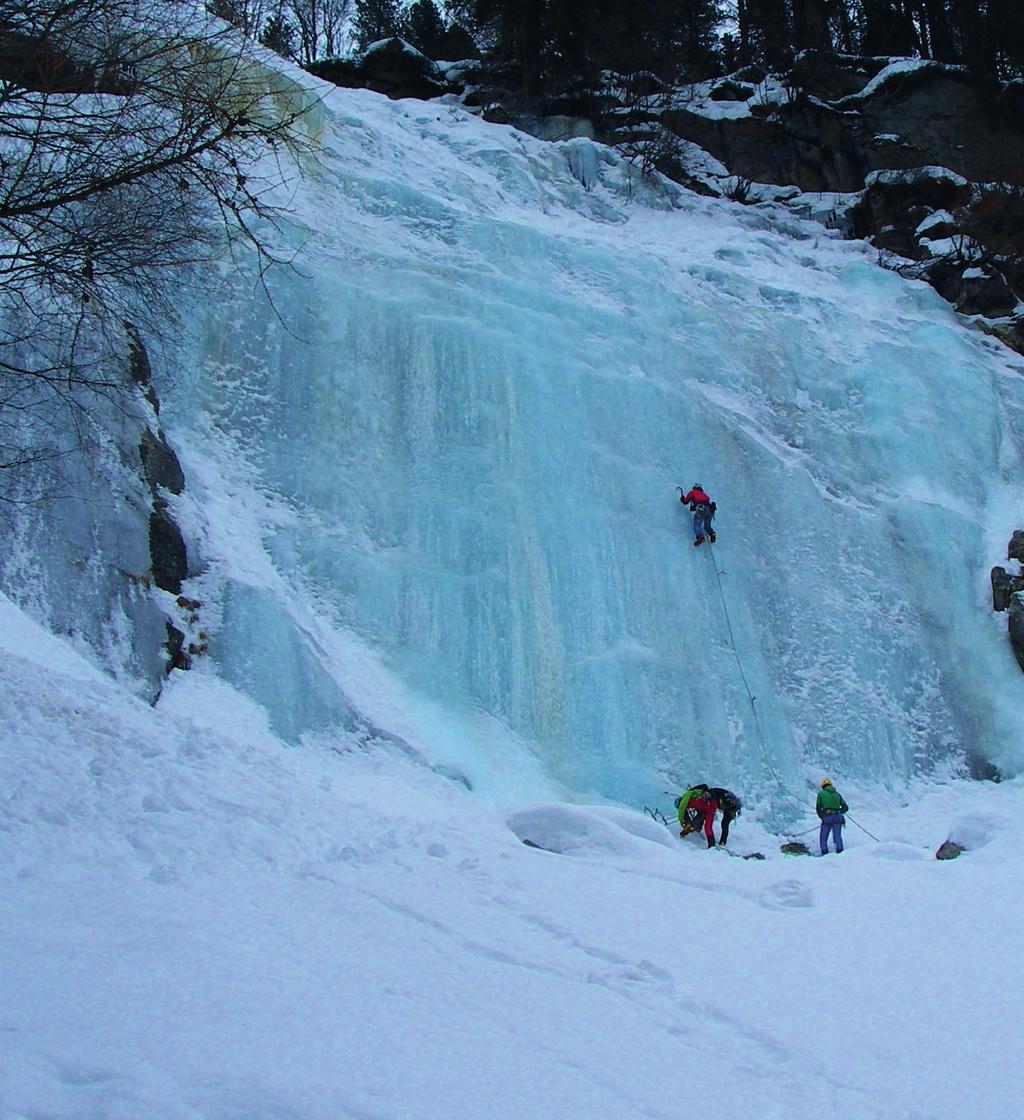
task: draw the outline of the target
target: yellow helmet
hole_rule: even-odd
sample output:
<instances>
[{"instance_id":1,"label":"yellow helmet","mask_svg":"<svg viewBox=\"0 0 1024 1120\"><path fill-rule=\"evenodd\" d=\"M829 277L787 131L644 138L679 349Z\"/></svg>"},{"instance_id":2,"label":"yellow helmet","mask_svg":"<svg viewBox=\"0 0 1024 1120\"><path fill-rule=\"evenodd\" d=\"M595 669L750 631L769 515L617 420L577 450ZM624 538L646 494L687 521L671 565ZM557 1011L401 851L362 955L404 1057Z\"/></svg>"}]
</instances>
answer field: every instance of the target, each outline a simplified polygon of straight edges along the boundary
<instances>
[{"instance_id":1,"label":"yellow helmet","mask_svg":"<svg viewBox=\"0 0 1024 1120\"><path fill-rule=\"evenodd\" d=\"M820 785L822 789L828 786L832 785L831 779L826 778L821 781Z\"/></svg>"}]
</instances>

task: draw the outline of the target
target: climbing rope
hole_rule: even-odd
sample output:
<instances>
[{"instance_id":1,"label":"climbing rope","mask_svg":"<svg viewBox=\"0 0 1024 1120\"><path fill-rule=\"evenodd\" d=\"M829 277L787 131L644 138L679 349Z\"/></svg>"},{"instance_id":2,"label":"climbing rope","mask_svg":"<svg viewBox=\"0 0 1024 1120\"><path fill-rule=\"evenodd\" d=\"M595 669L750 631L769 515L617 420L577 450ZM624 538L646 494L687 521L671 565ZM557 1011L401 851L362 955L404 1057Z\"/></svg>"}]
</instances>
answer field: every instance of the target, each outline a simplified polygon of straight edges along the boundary
<instances>
[{"instance_id":1,"label":"climbing rope","mask_svg":"<svg viewBox=\"0 0 1024 1120\"><path fill-rule=\"evenodd\" d=\"M756 706L756 698L752 692L738 650L721 579L722 574L718 567L712 543L709 538L708 545L729 636L729 646L734 655L740 675L749 700L757 733L758 741L765 763L784 797L799 808L802 812L806 812L805 804L789 792L773 764L768 751L765 737ZM847 813L845 818L878 843L879 839ZM814 832L813 828L807 832Z\"/></svg>"},{"instance_id":2,"label":"climbing rope","mask_svg":"<svg viewBox=\"0 0 1024 1120\"><path fill-rule=\"evenodd\" d=\"M752 691L739 654L721 578L722 574L718 567L712 544L709 539L708 545L720 598L729 636L729 646L733 653L751 708L759 744L765 763L784 797L805 811L805 804L789 792L773 764L768 751L764 733L756 706L756 698Z\"/></svg>"}]
</instances>

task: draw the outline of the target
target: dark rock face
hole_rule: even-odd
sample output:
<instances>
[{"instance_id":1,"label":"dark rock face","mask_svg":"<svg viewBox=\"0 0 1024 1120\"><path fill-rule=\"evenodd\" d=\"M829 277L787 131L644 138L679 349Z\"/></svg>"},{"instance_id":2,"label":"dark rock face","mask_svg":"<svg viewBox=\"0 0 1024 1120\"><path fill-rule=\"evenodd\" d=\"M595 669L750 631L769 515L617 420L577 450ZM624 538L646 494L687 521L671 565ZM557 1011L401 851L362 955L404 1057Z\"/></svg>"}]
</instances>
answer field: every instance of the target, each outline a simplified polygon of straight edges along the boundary
<instances>
[{"instance_id":1,"label":"dark rock face","mask_svg":"<svg viewBox=\"0 0 1024 1120\"><path fill-rule=\"evenodd\" d=\"M1024 316L1017 312L1018 301L1024 292L1024 192L1002 186L970 182L946 169L931 167L898 173L887 172L869 176L860 200L850 211L853 234L910 261L920 262L916 268L898 265L899 272L927 280L939 294L963 314L980 317L978 325L1010 347L1024 354Z\"/></svg>"},{"instance_id":2,"label":"dark rock face","mask_svg":"<svg viewBox=\"0 0 1024 1120\"><path fill-rule=\"evenodd\" d=\"M856 237L872 238L876 244L883 231L898 235L901 248L892 249L913 260L925 255L918 250L915 231L922 219L932 212L954 210L965 205L971 197L969 184L961 177L948 173L927 173L933 169L917 169L898 174L883 174L869 178L860 200L850 211ZM958 274L955 286L959 292L961 278Z\"/></svg>"},{"instance_id":3,"label":"dark rock face","mask_svg":"<svg viewBox=\"0 0 1024 1120\"><path fill-rule=\"evenodd\" d=\"M794 61L791 70L791 76L796 85L818 98L827 101L832 101L858 93L882 70L889 60L882 58L841 55L814 50L808 50L800 53Z\"/></svg>"},{"instance_id":4,"label":"dark rock face","mask_svg":"<svg viewBox=\"0 0 1024 1120\"><path fill-rule=\"evenodd\" d=\"M936 859L941 860L948 860L957 858L965 849L951 840L945 840L936 851Z\"/></svg>"},{"instance_id":5,"label":"dark rock face","mask_svg":"<svg viewBox=\"0 0 1024 1120\"><path fill-rule=\"evenodd\" d=\"M1024 671L1024 572L1019 575L1011 575L1001 566L995 566L991 572L991 579L994 611L1008 611L1008 630L1011 647L1020 667ZM1024 530L1013 530L1007 549L1008 559L1024 563Z\"/></svg>"},{"instance_id":6,"label":"dark rock face","mask_svg":"<svg viewBox=\"0 0 1024 1120\"><path fill-rule=\"evenodd\" d=\"M337 85L353 88L367 88L393 99L409 98L430 99L452 91L434 62L402 39L395 37L374 45L358 60L328 59L312 63L307 68L310 72Z\"/></svg>"},{"instance_id":7,"label":"dark rock face","mask_svg":"<svg viewBox=\"0 0 1024 1120\"><path fill-rule=\"evenodd\" d=\"M963 275L960 297L955 305L958 311L971 315L983 315L993 318L998 318L1008 314L1016 307L1017 300L1003 276L990 265L982 265L967 269Z\"/></svg>"},{"instance_id":8,"label":"dark rock face","mask_svg":"<svg viewBox=\"0 0 1024 1120\"><path fill-rule=\"evenodd\" d=\"M1024 591L1018 591L1011 596L1008 611L1008 627L1010 642L1015 656L1022 670L1024 670Z\"/></svg>"},{"instance_id":9,"label":"dark rock face","mask_svg":"<svg viewBox=\"0 0 1024 1120\"><path fill-rule=\"evenodd\" d=\"M661 115L661 122L671 132L704 148L737 175L762 183L794 184L807 191L850 191L859 189L872 165L850 140L847 125L840 114L825 107L808 104L773 108L772 116L745 116L734 120L709 118L685 109L669 109Z\"/></svg>"},{"instance_id":10,"label":"dark rock face","mask_svg":"<svg viewBox=\"0 0 1024 1120\"><path fill-rule=\"evenodd\" d=\"M149 531L150 554L152 563L153 581L157 587L175 594L180 594L182 582L188 575L187 551L181 530L163 508L155 508L150 516Z\"/></svg>"},{"instance_id":11,"label":"dark rock face","mask_svg":"<svg viewBox=\"0 0 1024 1120\"><path fill-rule=\"evenodd\" d=\"M1024 591L1024 577L1012 576L1000 565L991 570L991 579L993 599L993 610L1000 612L1008 609L1013 595L1020 591Z\"/></svg>"},{"instance_id":12,"label":"dark rock face","mask_svg":"<svg viewBox=\"0 0 1024 1120\"><path fill-rule=\"evenodd\" d=\"M143 389L144 395L156 414L159 415L160 404L152 384L152 371L148 353L139 331L133 323L126 320L124 324L127 346L128 373L132 381Z\"/></svg>"},{"instance_id":13,"label":"dark rock face","mask_svg":"<svg viewBox=\"0 0 1024 1120\"><path fill-rule=\"evenodd\" d=\"M199 617L193 612L200 604L180 596L183 581L189 576L187 547L181 529L170 514L164 491L177 495L185 490L185 477L177 456L166 440L157 422L143 429L139 442L141 475L150 492L149 541L150 576L156 587L178 596L177 605L182 614L165 610L166 654L165 671L190 669L193 654L206 652L205 635L197 642L188 642L186 632ZM159 403L151 383L151 364L143 339L132 323L125 323L128 351L129 374L158 416Z\"/></svg>"},{"instance_id":14,"label":"dark rock face","mask_svg":"<svg viewBox=\"0 0 1024 1120\"><path fill-rule=\"evenodd\" d=\"M859 191L869 171L939 165L977 182L1024 183L1024 130L1017 121L993 109L988 92L966 74L938 64L899 74L865 95L863 88L890 60L807 54L797 60L788 78L792 95L788 102L751 108L756 116L716 121L682 109L666 112L661 120L670 130L706 149L735 173L762 183L794 184L806 191Z\"/></svg>"},{"instance_id":15,"label":"dark rock face","mask_svg":"<svg viewBox=\"0 0 1024 1120\"><path fill-rule=\"evenodd\" d=\"M185 642L184 633L167 620L166 625L167 640L166 647L168 655L167 668L168 673L173 669L187 670L191 667L191 658L184 648Z\"/></svg>"},{"instance_id":16,"label":"dark rock face","mask_svg":"<svg viewBox=\"0 0 1024 1120\"><path fill-rule=\"evenodd\" d=\"M147 428L143 433L140 444L140 453L144 477L154 495L158 488L164 488L174 494L181 494L185 487L185 479L178 458L161 433L155 434Z\"/></svg>"},{"instance_id":17,"label":"dark rock face","mask_svg":"<svg viewBox=\"0 0 1024 1120\"><path fill-rule=\"evenodd\" d=\"M1024 130L995 111L990 95L985 87L966 73L937 63L898 76L864 99L858 106L867 125L877 133L897 134L925 158L907 166L929 163L947 167L969 179L981 182L1024 182Z\"/></svg>"}]
</instances>

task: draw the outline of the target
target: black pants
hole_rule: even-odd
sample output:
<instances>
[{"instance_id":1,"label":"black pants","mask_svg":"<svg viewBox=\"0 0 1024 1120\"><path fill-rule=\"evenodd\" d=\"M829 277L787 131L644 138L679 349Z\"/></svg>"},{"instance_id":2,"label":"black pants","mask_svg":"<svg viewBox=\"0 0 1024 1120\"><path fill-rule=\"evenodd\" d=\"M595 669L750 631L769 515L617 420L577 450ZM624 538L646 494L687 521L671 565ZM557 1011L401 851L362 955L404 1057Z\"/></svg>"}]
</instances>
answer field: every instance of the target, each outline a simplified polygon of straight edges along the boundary
<instances>
[{"instance_id":1,"label":"black pants","mask_svg":"<svg viewBox=\"0 0 1024 1120\"><path fill-rule=\"evenodd\" d=\"M722 845L727 844L730 825L735 818L736 814L731 813L727 810L723 810L721 825L721 834L719 842Z\"/></svg>"}]
</instances>

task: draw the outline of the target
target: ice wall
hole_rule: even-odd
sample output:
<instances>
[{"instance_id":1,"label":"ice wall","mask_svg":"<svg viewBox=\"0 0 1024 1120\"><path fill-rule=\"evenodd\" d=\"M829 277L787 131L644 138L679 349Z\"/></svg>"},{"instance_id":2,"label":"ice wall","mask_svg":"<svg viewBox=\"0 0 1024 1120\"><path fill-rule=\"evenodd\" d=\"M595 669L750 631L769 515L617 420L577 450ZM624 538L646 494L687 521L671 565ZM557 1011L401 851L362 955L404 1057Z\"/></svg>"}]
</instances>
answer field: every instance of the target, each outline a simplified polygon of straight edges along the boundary
<instances>
[{"instance_id":1,"label":"ice wall","mask_svg":"<svg viewBox=\"0 0 1024 1120\"><path fill-rule=\"evenodd\" d=\"M323 635L353 635L408 690L454 716L509 728L570 789L635 800L684 780L735 782L769 800L819 766L863 779L894 779L962 750L981 752L1011 770L1023 763L1024 684L986 599L986 578L1021 510L1024 385L1019 361L964 327L932 291L880 269L868 251L771 209L739 207L639 182L619 160L584 141L548 145L445 107L323 87L325 115L321 157L298 184L282 248L294 252L294 267L271 276L272 308L244 263L224 270L194 307L195 329L162 365L176 373L160 390L198 501L228 489L252 516L196 509L206 593L222 605L210 646L222 672L270 707L276 726L291 737L328 727L353 705ZM702 481L719 503L717 546L697 551L673 487ZM489 750L469 733L465 752Z\"/></svg>"}]
</instances>

